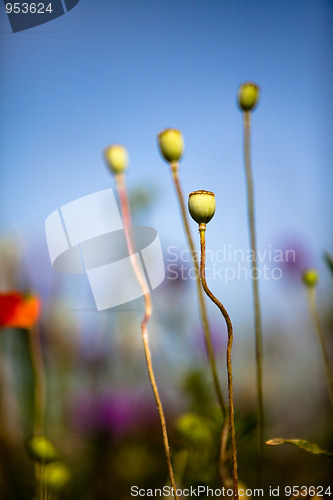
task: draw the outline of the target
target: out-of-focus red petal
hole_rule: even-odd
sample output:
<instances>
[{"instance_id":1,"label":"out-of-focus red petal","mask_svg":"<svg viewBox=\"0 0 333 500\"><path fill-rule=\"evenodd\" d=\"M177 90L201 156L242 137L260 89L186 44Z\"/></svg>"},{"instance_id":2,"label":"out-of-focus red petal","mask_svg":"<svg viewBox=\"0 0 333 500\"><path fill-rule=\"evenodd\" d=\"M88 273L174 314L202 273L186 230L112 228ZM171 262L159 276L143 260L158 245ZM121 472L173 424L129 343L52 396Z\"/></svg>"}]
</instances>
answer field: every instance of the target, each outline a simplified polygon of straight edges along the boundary
<instances>
[{"instance_id":1,"label":"out-of-focus red petal","mask_svg":"<svg viewBox=\"0 0 333 500\"><path fill-rule=\"evenodd\" d=\"M29 329L33 327L39 319L41 308L40 299L34 295L25 295L19 292L14 291L14 292L0 294L0 327L12 327Z\"/></svg>"}]
</instances>

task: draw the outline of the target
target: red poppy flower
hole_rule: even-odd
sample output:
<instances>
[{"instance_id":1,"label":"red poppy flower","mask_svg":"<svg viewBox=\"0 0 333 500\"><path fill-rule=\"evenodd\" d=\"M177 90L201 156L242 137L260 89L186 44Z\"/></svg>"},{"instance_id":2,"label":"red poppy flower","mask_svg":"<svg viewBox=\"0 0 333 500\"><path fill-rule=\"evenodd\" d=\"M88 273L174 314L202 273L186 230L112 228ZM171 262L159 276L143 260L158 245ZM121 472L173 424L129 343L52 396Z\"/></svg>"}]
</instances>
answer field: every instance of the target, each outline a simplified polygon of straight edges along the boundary
<instances>
[{"instance_id":1,"label":"red poppy flower","mask_svg":"<svg viewBox=\"0 0 333 500\"><path fill-rule=\"evenodd\" d=\"M41 304L40 300L37 296L25 294L14 291L16 292L0 293L0 327L12 327L28 329L32 328L38 320L40 315Z\"/></svg>"}]
</instances>

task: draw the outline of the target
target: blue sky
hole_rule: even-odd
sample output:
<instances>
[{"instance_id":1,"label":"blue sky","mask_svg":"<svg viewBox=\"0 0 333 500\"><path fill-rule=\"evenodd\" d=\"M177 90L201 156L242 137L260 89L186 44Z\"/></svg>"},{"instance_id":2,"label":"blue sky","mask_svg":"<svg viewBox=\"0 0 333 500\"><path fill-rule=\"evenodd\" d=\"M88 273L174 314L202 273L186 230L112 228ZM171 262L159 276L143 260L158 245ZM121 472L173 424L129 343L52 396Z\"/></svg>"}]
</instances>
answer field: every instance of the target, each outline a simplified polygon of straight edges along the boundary
<instances>
[{"instance_id":1,"label":"blue sky","mask_svg":"<svg viewBox=\"0 0 333 500\"><path fill-rule=\"evenodd\" d=\"M0 93L1 113L0 162L0 230L2 235L14 235L30 251L36 247L47 258L44 230L45 217L65 203L113 185L113 181L103 163L101 152L106 145L117 141L127 146L131 161L127 180L130 189L146 183L156 191L157 201L144 222L158 230L165 251L169 245L185 246L183 235L167 165L160 158L156 145L156 133L168 126L182 129L187 148L181 166L181 180L186 194L195 189L209 189L216 193L217 211L207 233L207 239L213 251L228 243L235 249L248 248L248 238L244 174L243 169L241 115L236 106L237 88L242 81L253 80L262 87L261 102L253 116L253 159L259 248L280 247L291 240L306 246L313 263L324 270L321 260L322 249L332 250L332 145L333 105L332 38L333 3L326 1L300 1L130 0L106 1L81 0L68 14L37 28L13 34L2 3L0 12L1 66ZM276 298L282 295L278 283L262 283L263 293L273 310ZM249 293L249 283L241 293L237 283L229 284L231 297Z\"/></svg>"}]
</instances>

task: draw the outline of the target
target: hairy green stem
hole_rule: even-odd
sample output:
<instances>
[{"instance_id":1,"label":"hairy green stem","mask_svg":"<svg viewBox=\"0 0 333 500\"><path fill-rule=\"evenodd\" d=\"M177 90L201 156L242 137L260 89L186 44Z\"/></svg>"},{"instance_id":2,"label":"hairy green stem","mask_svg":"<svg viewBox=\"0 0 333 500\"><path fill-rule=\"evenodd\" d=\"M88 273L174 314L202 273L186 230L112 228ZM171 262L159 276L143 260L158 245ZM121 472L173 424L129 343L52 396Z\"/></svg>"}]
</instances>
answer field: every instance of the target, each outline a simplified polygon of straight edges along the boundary
<instances>
[{"instance_id":1,"label":"hairy green stem","mask_svg":"<svg viewBox=\"0 0 333 500\"><path fill-rule=\"evenodd\" d=\"M254 305L255 329L256 372L257 400L257 435L258 457L258 482L260 487L262 480L263 455L264 451L264 416L263 393L263 359L262 336L262 326L258 279L256 234L255 223L254 198L254 191L251 165L250 142L251 120L251 112L244 112L244 155L247 190L248 216L250 236L250 242L252 258L251 262L252 272L253 303Z\"/></svg>"},{"instance_id":2,"label":"hairy green stem","mask_svg":"<svg viewBox=\"0 0 333 500\"><path fill-rule=\"evenodd\" d=\"M332 406L333 408L333 375L327 346L322 326L320 320L317 308L316 299L316 292L315 287L308 287L307 293L308 295L308 303L309 309L315 328L317 334L323 357L329 394Z\"/></svg>"},{"instance_id":3,"label":"hairy green stem","mask_svg":"<svg viewBox=\"0 0 333 500\"><path fill-rule=\"evenodd\" d=\"M177 488L175 482L171 458L165 417L154 374L150 349L147 325L152 313L152 306L150 294L146 281L143 275L137 258L131 227L131 218L126 186L125 177L123 173L115 175L120 202L127 244L133 270L143 293L145 305L145 312L144 317L141 323L141 329L145 355L146 361L147 369L153 392L160 420L162 430L163 442L167 464L170 481L174 491L174 497L179 500L179 498L176 493Z\"/></svg>"},{"instance_id":4,"label":"hairy green stem","mask_svg":"<svg viewBox=\"0 0 333 500\"><path fill-rule=\"evenodd\" d=\"M214 302L221 312L226 322L228 334L227 353L226 359L227 363L228 381L229 414L229 426L231 439L232 457L233 483L234 494L233 496L234 500L239 500L238 489L237 455L237 453L234 420L233 388L232 365L231 357L233 338L233 327L229 316L226 310L222 304L212 293L208 287L205 274L206 250L205 238L206 224L199 224L201 253L200 272L201 281L203 288L208 297Z\"/></svg>"}]
</instances>

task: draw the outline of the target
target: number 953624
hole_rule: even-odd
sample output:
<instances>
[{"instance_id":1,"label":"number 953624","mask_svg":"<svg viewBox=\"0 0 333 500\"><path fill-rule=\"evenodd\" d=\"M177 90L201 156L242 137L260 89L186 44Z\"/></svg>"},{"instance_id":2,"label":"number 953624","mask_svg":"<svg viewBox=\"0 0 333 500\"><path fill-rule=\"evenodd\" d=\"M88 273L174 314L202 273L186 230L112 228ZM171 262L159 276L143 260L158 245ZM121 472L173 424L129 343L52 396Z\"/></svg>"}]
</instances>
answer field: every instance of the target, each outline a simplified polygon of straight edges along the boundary
<instances>
[{"instance_id":1,"label":"number 953624","mask_svg":"<svg viewBox=\"0 0 333 500\"><path fill-rule=\"evenodd\" d=\"M42 14L47 13L51 14L53 10L52 7L52 3L47 4L43 3L39 3L15 2L11 3L7 2L6 5L6 10L7 14L36 14L34 13Z\"/></svg>"}]
</instances>

